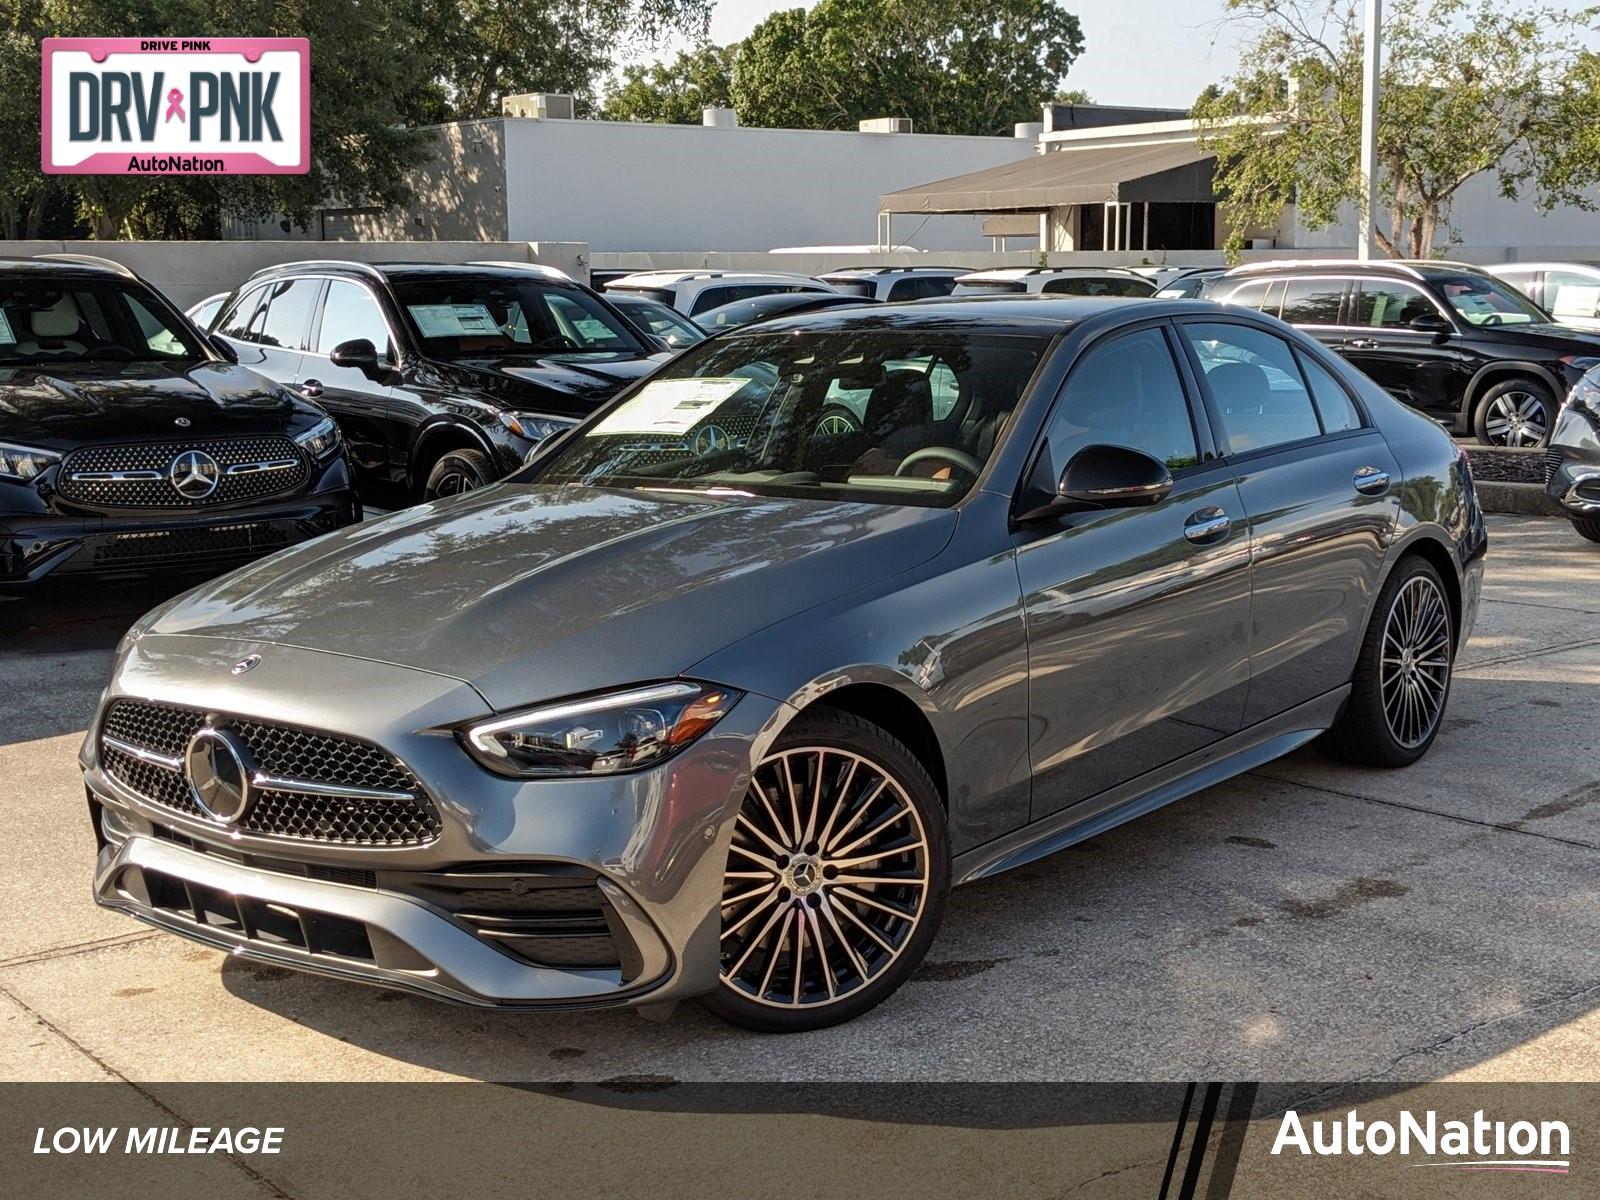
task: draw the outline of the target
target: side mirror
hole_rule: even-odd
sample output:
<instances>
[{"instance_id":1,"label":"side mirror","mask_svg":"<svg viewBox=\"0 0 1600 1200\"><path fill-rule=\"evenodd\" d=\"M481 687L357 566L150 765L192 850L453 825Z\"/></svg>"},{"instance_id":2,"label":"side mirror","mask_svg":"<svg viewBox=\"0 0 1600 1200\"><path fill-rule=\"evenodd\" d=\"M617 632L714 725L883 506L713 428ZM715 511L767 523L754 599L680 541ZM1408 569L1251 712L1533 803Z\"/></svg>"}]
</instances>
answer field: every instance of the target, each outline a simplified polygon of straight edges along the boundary
<instances>
[{"instance_id":1,"label":"side mirror","mask_svg":"<svg viewBox=\"0 0 1600 1200\"><path fill-rule=\"evenodd\" d=\"M230 363L238 364L239 360L237 351L232 345L222 338L214 334L206 334L207 339L212 348L223 358Z\"/></svg>"},{"instance_id":2,"label":"side mirror","mask_svg":"<svg viewBox=\"0 0 1600 1200\"><path fill-rule=\"evenodd\" d=\"M1168 468L1150 455L1127 447L1093 443L1076 452L1063 471L1054 498L1020 517L1022 521L1034 521L1081 511L1154 505L1170 495L1174 484Z\"/></svg>"},{"instance_id":3,"label":"side mirror","mask_svg":"<svg viewBox=\"0 0 1600 1200\"><path fill-rule=\"evenodd\" d=\"M330 360L334 366L356 369L371 377L381 373L382 366L375 346L370 339L351 339L339 344L331 351Z\"/></svg>"},{"instance_id":4,"label":"side mirror","mask_svg":"<svg viewBox=\"0 0 1600 1200\"><path fill-rule=\"evenodd\" d=\"M1448 321L1436 313L1423 313L1412 319L1408 327L1413 330L1432 334L1437 338L1441 340L1451 332L1451 327Z\"/></svg>"}]
</instances>

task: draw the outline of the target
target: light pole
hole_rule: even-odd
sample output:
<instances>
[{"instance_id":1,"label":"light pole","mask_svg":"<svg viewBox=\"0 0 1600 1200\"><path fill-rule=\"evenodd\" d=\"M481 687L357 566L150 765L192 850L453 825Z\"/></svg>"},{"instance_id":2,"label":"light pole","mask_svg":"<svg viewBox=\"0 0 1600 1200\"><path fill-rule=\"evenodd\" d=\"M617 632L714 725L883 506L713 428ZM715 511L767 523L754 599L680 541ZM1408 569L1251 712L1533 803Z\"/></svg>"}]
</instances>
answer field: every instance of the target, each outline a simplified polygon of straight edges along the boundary
<instances>
[{"instance_id":1,"label":"light pole","mask_svg":"<svg viewBox=\"0 0 1600 1200\"><path fill-rule=\"evenodd\" d=\"M1377 129L1380 81L1382 0L1365 0L1365 22L1360 161L1361 183L1360 221L1357 242L1357 257L1361 262L1372 258L1373 226L1377 204Z\"/></svg>"}]
</instances>

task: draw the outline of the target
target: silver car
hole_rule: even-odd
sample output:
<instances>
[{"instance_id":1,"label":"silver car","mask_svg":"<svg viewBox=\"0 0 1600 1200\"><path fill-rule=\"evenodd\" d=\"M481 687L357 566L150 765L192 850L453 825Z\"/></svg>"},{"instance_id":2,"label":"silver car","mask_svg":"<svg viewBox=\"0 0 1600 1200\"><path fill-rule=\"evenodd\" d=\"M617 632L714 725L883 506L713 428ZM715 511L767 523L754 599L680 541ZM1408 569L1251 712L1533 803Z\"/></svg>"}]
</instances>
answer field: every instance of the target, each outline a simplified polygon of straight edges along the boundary
<instances>
[{"instance_id":1,"label":"silver car","mask_svg":"<svg viewBox=\"0 0 1600 1200\"><path fill-rule=\"evenodd\" d=\"M659 1013L694 995L734 1022L768 1031L817 1028L867 1011L905 981L934 938L949 887L1037 859L1312 741L1368 765L1403 766L1422 756L1440 729L1455 655L1476 613L1486 535L1464 459L1445 435L1302 334L1268 316L1201 303L1029 297L930 301L787 317L697 345L558 440L505 482L328 536L207 584L148 615L128 634L81 757L100 843L94 890L101 904L238 955L477 1005L529 1009L628 1004ZM822 414L844 404L862 415L843 426Z\"/></svg>"}]
</instances>

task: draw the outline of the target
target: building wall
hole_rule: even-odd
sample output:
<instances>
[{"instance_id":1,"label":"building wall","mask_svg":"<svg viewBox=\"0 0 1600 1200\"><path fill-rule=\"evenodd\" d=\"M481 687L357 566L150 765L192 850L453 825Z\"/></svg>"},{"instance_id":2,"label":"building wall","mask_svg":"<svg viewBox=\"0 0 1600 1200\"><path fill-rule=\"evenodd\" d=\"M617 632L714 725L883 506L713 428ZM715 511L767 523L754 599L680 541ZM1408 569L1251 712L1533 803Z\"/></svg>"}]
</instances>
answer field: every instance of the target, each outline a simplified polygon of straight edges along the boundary
<instances>
[{"instance_id":1,"label":"building wall","mask_svg":"<svg viewBox=\"0 0 1600 1200\"><path fill-rule=\"evenodd\" d=\"M595 251L766 251L777 247L875 244L878 195L900 188L1015 161L1035 154L1035 143L1027 139L687 126L591 121L504 120L509 238L587 241ZM895 217L893 241L929 250L984 248L980 216Z\"/></svg>"}]
</instances>

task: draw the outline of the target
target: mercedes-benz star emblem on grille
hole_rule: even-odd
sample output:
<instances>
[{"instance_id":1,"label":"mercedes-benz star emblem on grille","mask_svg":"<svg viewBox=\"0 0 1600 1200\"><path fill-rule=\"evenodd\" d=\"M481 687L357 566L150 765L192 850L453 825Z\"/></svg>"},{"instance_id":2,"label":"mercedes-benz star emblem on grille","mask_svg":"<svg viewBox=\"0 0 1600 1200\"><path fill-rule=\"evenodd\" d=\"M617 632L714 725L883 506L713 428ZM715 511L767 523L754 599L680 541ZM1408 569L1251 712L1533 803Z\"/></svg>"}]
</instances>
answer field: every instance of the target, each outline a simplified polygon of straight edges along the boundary
<instances>
[{"instance_id":1,"label":"mercedes-benz star emblem on grille","mask_svg":"<svg viewBox=\"0 0 1600 1200\"><path fill-rule=\"evenodd\" d=\"M253 653L235 662L230 669L232 674L239 675L254 669L261 661L261 655Z\"/></svg>"},{"instance_id":2,"label":"mercedes-benz star emblem on grille","mask_svg":"<svg viewBox=\"0 0 1600 1200\"><path fill-rule=\"evenodd\" d=\"M187 499L196 500L209 496L216 489L220 475L218 464L210 455L198 450L188 450L179 454L173 459L168 472L169 480L176 491Z\"/></svg>"},{"instance_id":3,"label":"mercedes-benz star emblem on grille","mask_svg":"<svg viewBox=\"0 0 1600 1200\"><path fill-rule=\"evenodd\" d=\"M248 750L228 731L206 726L197 731L190 739L184 755L184 770L193 800L204 814L218 823L234 825L245 816L254 801L252 780L254 765Z\"/></svg>"},{"instance_id":4,"label":"mercedes-benz star emblem on grille","mask_svg":"<svg viewBox=\"0 0 1600 1200\"><path fill-rule=\"evenodd\" d=\"M717 425L707 425L696 434L693 444L694 451L698 454L705 454L728 449L732 443L728 433Z\"/></svg>"},{"instance_id":5,"label":"mercedes-benz star emblem on grille","mask_svg":"<svg viewBox=\"0 0 1600 1200\"><path fill-rule=\"evenodd\" d=\"M186 417L179 416L174 419L174 423L177 427L184 428L188 428L191 424L191 420Z\"/></svg>"}]
</instances>

